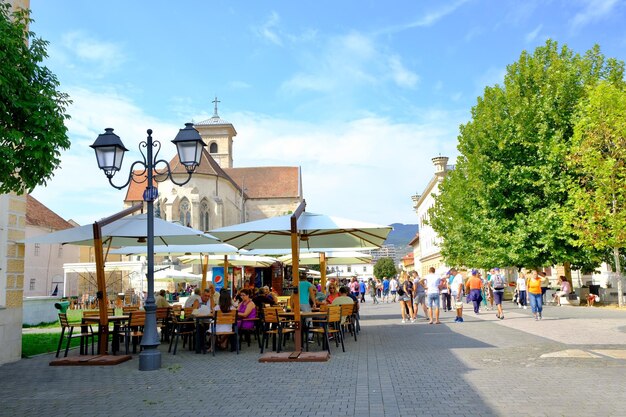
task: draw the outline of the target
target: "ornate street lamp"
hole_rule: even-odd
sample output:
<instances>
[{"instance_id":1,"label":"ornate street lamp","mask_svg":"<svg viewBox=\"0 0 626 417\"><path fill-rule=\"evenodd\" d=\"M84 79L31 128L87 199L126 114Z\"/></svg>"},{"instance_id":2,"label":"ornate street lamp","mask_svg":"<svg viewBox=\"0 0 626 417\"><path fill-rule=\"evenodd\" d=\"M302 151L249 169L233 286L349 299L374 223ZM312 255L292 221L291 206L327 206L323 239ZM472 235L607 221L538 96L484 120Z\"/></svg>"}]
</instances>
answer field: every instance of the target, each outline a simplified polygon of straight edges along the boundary
<instances>
[{"instance_id":1,"label":"ornate street lamp","mask_svg":"<svg viewBox=\"0 0 626 417\"><path fill-rule=\"evenodd\" d=\"M131 166L127 181L122 186L115 185L112 180L113 176L120 170L124 154L128 150L124 146L119 136L113 133L113 128L106 128L105 133L101 134L91 146L95 151L99 168L103 170L111 185L117 189L122 189L129 185L131 180L138 183L146 181L146 186L142 199L147 202L147 284L147 298L144 306L146 314L144 329L141 345L143 349L139 355L139 370L155 370L161 368L161 354L157 347L160 343L157 331L156 318L156 306L154 296L154 220L153 202L158 198L158 191L153 181L161 182L168 179L175 184L181 186L189 182L193 173L200 162L203 147L206 145L192 123L186 123L184 129L180 129L172 143L176 145L180 162L186 169L188 176L184 182L176 182L172 176L172 169L166 160L156 160L161 147L161 142L152 139L152 129L147 130L147 140L139 143L139 149L143 157L142 161L135 161ZM143 171L140 175L146 174L147 180L137 180L133 174L136 166L142 167ZM160 169L156 167L160 165L164 167Z\"/></svg>"}]
</instances>

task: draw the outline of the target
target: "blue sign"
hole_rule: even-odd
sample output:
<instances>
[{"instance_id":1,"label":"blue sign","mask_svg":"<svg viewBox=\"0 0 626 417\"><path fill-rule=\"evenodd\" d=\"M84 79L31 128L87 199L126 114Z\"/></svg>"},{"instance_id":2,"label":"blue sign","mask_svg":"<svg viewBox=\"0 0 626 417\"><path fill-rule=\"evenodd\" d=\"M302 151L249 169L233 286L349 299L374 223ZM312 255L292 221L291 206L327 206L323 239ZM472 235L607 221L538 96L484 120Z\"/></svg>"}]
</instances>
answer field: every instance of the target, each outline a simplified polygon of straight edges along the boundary
<instances>
[{"instance_id":1,"label":"blue sign","mask_svg":"<svg viewBox=\"0 0 626 417\"><path fill-rule=\"evenodd\" d=\"M154 201L157 199L158 195L158 189L155 187L146 187L143 194L143 200L147 202Z\"/></svg>"}]
</instances>

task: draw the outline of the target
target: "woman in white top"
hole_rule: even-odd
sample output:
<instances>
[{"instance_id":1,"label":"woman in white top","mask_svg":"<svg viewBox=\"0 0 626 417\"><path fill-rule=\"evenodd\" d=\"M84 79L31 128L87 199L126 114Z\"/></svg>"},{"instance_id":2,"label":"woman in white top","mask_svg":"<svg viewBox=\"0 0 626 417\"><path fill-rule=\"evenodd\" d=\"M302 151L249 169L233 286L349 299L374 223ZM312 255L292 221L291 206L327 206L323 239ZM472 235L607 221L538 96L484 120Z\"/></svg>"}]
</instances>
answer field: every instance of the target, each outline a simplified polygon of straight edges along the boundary
<instances>
[{"instance_id":1,"label":"woman in white top","mask_svg":"<svg viewBox=\"0 0 626 417\"><path fill-rule=\"evenodd\" d=\"M516 282L516 288L518 295L518 308L522 308L527 309L527 297L526 280L524 276L525 275L519 275Z\"/></svg>"},{"instance_id":2,"label":"woman in white top","mask_svg":"<svg viewBox=\"0 0 626 417\"><path fill-rule=\"evenodd\" d=\"M237 308L233 305L232 299L228 290L222 289L219 294L219 303L215 306L214 311L220 311L223 313L227 313ZM232 331L232 325L226 324L220 324L215 326L216 333L224 332L228 332ZM217 343L222 349L226 349L228 342L228 335L222 335L218 336ZM207 333L211 333L210 329ZM211 346L211 350L215 347Z\"/></svg>"}]
</instances>

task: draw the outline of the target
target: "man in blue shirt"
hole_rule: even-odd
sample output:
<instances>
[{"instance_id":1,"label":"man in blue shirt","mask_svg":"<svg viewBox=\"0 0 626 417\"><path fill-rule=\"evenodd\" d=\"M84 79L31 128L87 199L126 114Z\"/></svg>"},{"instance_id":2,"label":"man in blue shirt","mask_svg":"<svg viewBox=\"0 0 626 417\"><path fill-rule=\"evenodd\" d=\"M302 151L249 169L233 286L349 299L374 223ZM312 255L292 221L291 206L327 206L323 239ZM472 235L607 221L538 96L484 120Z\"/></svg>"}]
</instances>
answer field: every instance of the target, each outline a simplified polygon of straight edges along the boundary
<instances>
[{"instance_id":1,"label":"man in blue shirt","mask_svg":"<svg viewBox=\"0 0 626 417\"><path fill-rule=\"evenodd\" d=\"M365 282L363 280L359 282L360 292L360 302L363 303L365 302L365 298L366 286Z\"/></svg>"},{"instance_id":2,"label":"man in blue shirt","mask_svg":"<svg viewBox=\"0 0 626 417\"><path fill-rule=\"evenodd\" d=\"M389 281L387 277L384 277L382 283L383 287L382 302L389 302L388 295L389 297Z\"/></svg>"}]
</instances>

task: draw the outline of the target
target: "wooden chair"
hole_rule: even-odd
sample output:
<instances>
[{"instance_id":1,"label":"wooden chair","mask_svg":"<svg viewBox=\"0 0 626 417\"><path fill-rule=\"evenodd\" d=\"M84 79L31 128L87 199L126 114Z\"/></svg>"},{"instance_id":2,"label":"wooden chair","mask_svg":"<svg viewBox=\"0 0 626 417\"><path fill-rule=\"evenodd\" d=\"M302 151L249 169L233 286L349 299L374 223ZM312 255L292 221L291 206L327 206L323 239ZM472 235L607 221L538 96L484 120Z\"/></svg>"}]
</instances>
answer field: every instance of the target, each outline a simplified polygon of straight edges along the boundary
<instances>
[{"instance_id":1,"label":"wooden chair","mask_svg":"<svg viewBox=\"0 0 626 417\"><path fill-rule=\"evenodd\" d=\"M138 306L124 306L122 307L123 315L127 315L132 312L140 310Z\"/></svg>"},{"instance_id":2,"label":"wooden chair","mask_svg":"<svg viewBox=\"0 0 626 417\"><path fill-rule=\"evenodd\" d=\"M170 342L168 352L171 352L172 344L174 344L174 350L173 354L175 355L177 350L178 341L181 336L183 339L183 348L188 341L190 350L193 349L195 338L195 334L196 330L195 325L195 321L187 316L185 316L185 319L180 319L180 316L172 315L171 318L171 327Z\"/></svg>"},{"instance_id":3,"label":"wooden chair","mask_svg":"<svg viewBox=\"0 0 626 417\"><path fill-rule=\"evenodd\" d=\"M278 307L267 307L263 310L262 339L260 348L261 348L260 352L263 353L265 347L266 347L269 340L269 336L272 335L273 339L273 350L280 352L281 346L285 345L286 340L283 336L291 333L295 333L295 329L289 326L292 322L280 318L279 313L282 309Z\"/></svg>"},{"instance_id":4,"label":"wooden chair","mask_svg":"<svg viewBox=\"0 0 626 417\"><path fill-rule=\"evenodd\" d=\"M341 309L341 326L343 334L345 340L345 335L346 331L350 332L354 337L355 341L357 341L357 334L355 322L355 314L354 316L355 306L354 308L355 303L340 305Z\"/></svg>"},{"instance_id":5,"label":"wooden chair","mask_svg":"<svg viewBox=\"0 0 626 417\"><path fill-rule=\"evenodd\" d=\"M345 352L343 336L341 329L341 307L338 305L331 305L326 308L328 308L327 315L322 318L314 318L307 332L323 336L324 345L330 354L330 336L333 334L337 348L341 341L342 351ZM308 343L306 349L308 352Z\"/></svg>"},{"instance_id":6,"label":"wooden chair","mask_svg":"<svg viewBox=\"0 0 626 417\"><path fill-rule=\"evenodd\" d=\"M99 310L83 310L82 313L82 317L99 317Z\"/></svg>"},{"instance_id":7,"label":"wooden chair","mask_svg":"<svg viewBox=\"0 0 626 417\"><path fill-rule=\"evenodd\" d=\"M161 333L161 341L169 341L169 335L171 324L170 315L171 311L171 307L162 307L156 309L156 315L157 327Z\"/></svg>"},{"instance_id":8,"label":"wooden chair","mask_svg":"<svg viewBox=\"0 0 626 417\"><path fill-rule=\"evenodd\" d=\"M129 346L132 339L133 353L137 353L137 346L140 342L140 340L143 335L143 329L145 321L145 311L134 311L129 314L129 319L126 325L120 327L118 334L124 338L125 346L125 353L129 354Z\"/></svg>"},{"instance_id":9,"label":"wooden chair","mask_svg":"<svg viewBox=\"0 0 626 417\"><path fill-rule=\"evenodd\" d=\"M231 349L233 342L235 345L235 349L238 355L239 352L238 328L236 323L237 317L237 310L232 310L227 313L223 313L220 309L215 312L211 330L212 352L214 357L217 349L217 336L229 336L231 340ZM217 331L217 325L230 325L232 330L230 331Z\"/></svg>"},{"instance_id":10,"label":"wooden chair","mask_svg":"<svg viewBox=\"0 0 626 417\"><path fill-rule=\"evenodd\" d=\"M64 357L67 357L70 345L72 339L77 338L81 338L80 346L81 354L86 353L88 345L89 338L91 338L91 342L92 356L94 353L94 341L95 337L93 331L92 326L88 324L69 324L66 313L59 313L59 318L62 328L62 329L56 354L56 357L59 357L60 350L62 346L63 339L67 337L67 342ZM80 333L73 333L75 327L80 327Z\"/></svg>"}]
</instances>

